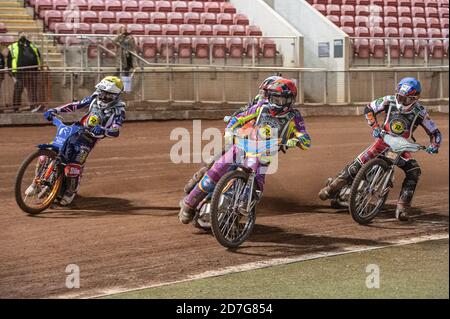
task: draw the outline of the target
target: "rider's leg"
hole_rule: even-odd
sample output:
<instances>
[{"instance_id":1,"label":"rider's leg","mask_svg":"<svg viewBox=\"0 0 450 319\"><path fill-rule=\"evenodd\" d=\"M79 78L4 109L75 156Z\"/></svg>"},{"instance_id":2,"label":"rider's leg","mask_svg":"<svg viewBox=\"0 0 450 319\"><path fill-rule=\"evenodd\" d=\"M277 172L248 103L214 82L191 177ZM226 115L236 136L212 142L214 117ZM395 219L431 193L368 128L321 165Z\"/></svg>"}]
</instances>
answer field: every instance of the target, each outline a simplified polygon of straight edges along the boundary
<instances>
[{"instance_id":1,"label":"rider's leg","mask_svg":"<svg viewBox=\"0 0 450 319\"><path fill-rule=\"evenodd\" d=\"M222 153L211 158L208 162L204 163L203 164L201 168L195 173L185 186L184 190L185 194L189 194L197 184L203 177L205 174L213 165L225 152L223 151Z\"/></svg>"},{"instance_id":2,"label":"rider's leg","mask_svg":"<svg viewBox=\"0 0 450 319\"><path fill-rule=\"evenodd\" d=\"M398 200L395 214L397 219L401 221L407 221L409 218L409 212L414 194L419 178L421 174L421 170L419 165L417 161L411 158L408 158L399 164L399 167L405 172L405 176L399 198Z\"/></svg>"},{"instance_id":3,"label":"rider's leg","mask_svg":"<svg viewBox=\"0 0 450 319\"><path fill-rule=\"evenodd\" d=\"M38 176L40 173L40 169L42 165L46 162L48 156L40 155L36 163L35 170L35 177L39 177ZM38 186L36 185L34 179L33 181L30 185L25 191L26 196L30 196L34 195L39 192Z\"/></svg>"},{"instance_id":4,"label":"rider's leg","mask_svg":"<svg viewBox=\"0 0 450 319\"><path fill-rule=\"evenodd\" d=\"M319 195L320 200L326 200L332 197L340 191L342 187L352 182L359 170L365 163L379 155L381 153L387 150L388 146L380 139L378 139L364 151L350 164L345 167L327 186L320 190Z\"/></svg>"},{"instance_id":5,"label":"rider's leg","mask_svg":"<svg viewBox=\"0 0 450 319\"><path fill-rule=\"evenodd\" d=\"M195 209L200 202L207 196L207 194L213 191L216 184L234 162L234 157L236 148L232 147L229 151L224 154L220 159L216 161L199 182L195 186L192 190L180 203L180 208L179 219L183 224L187 224L192 220L195 215Z\"/></svg>"},{"instance_id":6,"label":"rider's leg","mask_svg":"<svg viewBox=\"0 0 450 319\"><path fill-rule=\"evenodd\" d=\"M60 205L65 206L70 205L79 189L83 167L82 165L75 163L71 163L66 165L64 171L66 178L66 187L65 192L63 196L59 202Z\"/></svg>"}]
</instances>

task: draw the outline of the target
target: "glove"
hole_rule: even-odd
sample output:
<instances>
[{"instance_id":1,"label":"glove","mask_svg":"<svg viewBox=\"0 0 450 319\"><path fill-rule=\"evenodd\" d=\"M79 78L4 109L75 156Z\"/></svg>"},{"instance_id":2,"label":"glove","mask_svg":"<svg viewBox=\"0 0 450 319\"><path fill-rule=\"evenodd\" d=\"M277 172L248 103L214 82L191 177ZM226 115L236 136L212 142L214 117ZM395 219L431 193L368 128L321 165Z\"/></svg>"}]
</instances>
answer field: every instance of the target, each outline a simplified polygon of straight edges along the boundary
<instances>
[{"instance_id":1,"label":"glove","mask_svg":"<svg viewBox=\"0 0 450 319\"><path fill-rule=\"evenodd\" d=\"M439 150L439 147L437 145L433 144L432 144L428 146L425 151L430 154L437 154Z\"/></svg>"},{"instance_id":2,"label":"glove","mask_svg":"<svg viewBox=\"0 0 450 319\"><path fill-rule=\"evenodd\" d=\"M289 149L290 148L296 147L298 142L299 142L299 139L295 138L294 138L287 140L286 145Z\"/></svg>"},{"instance_id":3,"label":"glove","mask_svg":"<svg viewBox=\"0 0 450 319\"><path fill-rule=\"evenodd\" d=\"M98 136L100 135L104 135L105 131L106 130L99 125L97 125L91 129L91 131L94 135Z\"/></svg>"},{"instance_id":4,"label":"glove","mask_svg":"<svg viewBox=\"0 0 450 319\"><path fill-rule=\"evenodd\" d=\"M379 127L375 127L377 128L374 128L372 134L374 138L381 138L382 136L382 132L380 128Z\"/></svg>"},{"instance_id":5,"label":"glove","mask_svg":"<svg viewBox=\"0 0 450 319\"><path fill-rule=\"evenodd\" d=\"M43 116L46 120L51 121L54 115L58 113L57 112L55 109L50 109L45 112L44 112Z\"/></svg>"}]
</instances>

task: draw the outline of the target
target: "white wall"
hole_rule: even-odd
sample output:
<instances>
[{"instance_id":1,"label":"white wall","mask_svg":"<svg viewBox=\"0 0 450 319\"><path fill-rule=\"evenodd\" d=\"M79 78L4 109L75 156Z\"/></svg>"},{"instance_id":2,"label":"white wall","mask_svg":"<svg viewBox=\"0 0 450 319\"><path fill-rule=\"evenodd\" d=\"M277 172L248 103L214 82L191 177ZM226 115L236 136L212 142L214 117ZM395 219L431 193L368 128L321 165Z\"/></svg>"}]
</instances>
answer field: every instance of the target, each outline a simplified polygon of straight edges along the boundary
<instances>
[{"instance_id":1,"label":"white wall","mask_svg":"<svg viewBox=\"0 0 450 319\"><path fill-rule=\"evenodd\" d=\"M326 68L329 70L343 71L348 69L349 53L346 49L349 41L348 36L335 25L319 12L313 8L310 4L303 0L270 0L271 5L273 2L273 8L304 36L304 66L310 68ZM330 58L318 57L318 48L320 42L328 42L330 49ZM342 40L344 48L343 58L334 58L334 40Z\"/></svg>"},{"instance_id":2,"label":"white wall","mask_svg":"<svg viewBox=\"0 0 450 319\"><path fill-rule=\"evenodd\" d=\"M241 12L248 16L251 24L258 25L261 29L264 36L290 36L295 37L294 44L292 40L284 39L273 39L277 44L278 49L283 56L283 66L288 67L303 67L304 62L303 51L303 35L286 21L266 3L262 0L229 0L236 8L238 12Z\"/></svg>"}]
</instances>

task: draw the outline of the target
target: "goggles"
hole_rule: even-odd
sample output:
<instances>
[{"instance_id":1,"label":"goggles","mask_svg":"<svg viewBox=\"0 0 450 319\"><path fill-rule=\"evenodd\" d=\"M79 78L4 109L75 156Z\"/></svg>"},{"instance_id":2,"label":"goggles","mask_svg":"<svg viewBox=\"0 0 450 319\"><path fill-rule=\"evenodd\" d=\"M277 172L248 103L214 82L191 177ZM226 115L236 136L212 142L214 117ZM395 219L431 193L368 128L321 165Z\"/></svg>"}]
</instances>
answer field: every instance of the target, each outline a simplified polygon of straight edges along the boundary
<instances>
[{"instance_id":1,"label":"goggles","mask_svg":"<svg viewBox=\"0 0 450 319\"><path fill-rule=\"evenodd\" d=\"M397 92L396 97L397 103L402 105L405 106L409 106L411 105L418 100L418 96L405 96L398 93Z\"/></svg>"},{"instance_id":2,"label":"goggles","mask_svg":"<svg viewBox=\"0 0 450 319\"><path fill-rule=\"evenodd\" d=\"M102 102L107 103L117 100L120 94L112 93L101 90L100 91L98 95L98 99Z\"/></svg>"}]
</instances>

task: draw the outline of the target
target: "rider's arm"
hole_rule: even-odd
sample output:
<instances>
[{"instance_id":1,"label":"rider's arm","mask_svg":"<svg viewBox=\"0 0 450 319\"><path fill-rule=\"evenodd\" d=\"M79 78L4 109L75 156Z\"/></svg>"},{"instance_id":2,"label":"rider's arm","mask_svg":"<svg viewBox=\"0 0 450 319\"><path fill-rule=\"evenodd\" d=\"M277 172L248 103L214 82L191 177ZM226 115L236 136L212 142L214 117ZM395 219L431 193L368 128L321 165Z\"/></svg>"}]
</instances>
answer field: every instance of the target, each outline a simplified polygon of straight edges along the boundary
<instances>
[{"instance_id":1,"label":"rider's arm","mask_svg":"<svg viewBox=\"0 0 450 319\"><path fill-rule=\"evenodd\" d=\"M364 114L365 117L369 126L373 129L378 128L379 126L376 116L378 114L386 110L386 106L387 108L390 102L389 97L390 96L386 96L373 101L365 107Z\"/></svg>"},{"instance_id":2,"label":"rider's arm","mask_svg":"<svg viewBox=\"0 0 450 319\"><path fill-rule=\"evenodd\" d=\"M57 113L63 113L74 112L89 106L95 97L95 96L92 95L85 98L80 101L66 104L61 106L54 109Z\"/></svg>"},{"instance_id":3,"label":"rider's arm","mask_svg":"<svg viewBox=\"0 0 450 319\"><path fill-rule=\"evenodd\" d=\"M435 123L430 117L426 111L424 110L421 115L422 119L423 118L420 124L428 135L429 135L430 139L430 143L435 146L438 147L440 146L442 137L441 133L437 127Z\"/></svg>"},{"instance_id":4,"label":"rider's arm","mask_svg":"<svg viewBox=\"0 0 450 319\"><path fill-rule=\"evenodd\" d=\"M293 122L292 132L289 136L293 136L299 140L297 144L300 149L304 150L308 150L311 146L311 139L308 133L307 134L305 123L303 117L300 112L297 109L295 112L295 116L291 122L292 124Z\"/></svg>"},{"instance_id":5,"label":"rider's arm","mask_svg":"<svg viewBox=\"0 0 450 319\"><path fill-rule=\"evenodd\" d=\"M105 136L110 137L118 137L120 133L120 129L125 119L125 110L126 109L122 108L120 110L120 114L118 114L114 115L114 118L110 126L105 128Z\"/></svg>"},{"instance_id":6,"label":"rider's arm","mask_svg":"<svg viewBox=\"0 0 450 319\"><path fill-rule=\"evenodd\" d=\"M260 112L260 108L257 106L253 106L248 109L248 110L233 117L229 122L226 128L229 129L233 130L256 118L259 116Z\"/></svg>"}]
</instances>

